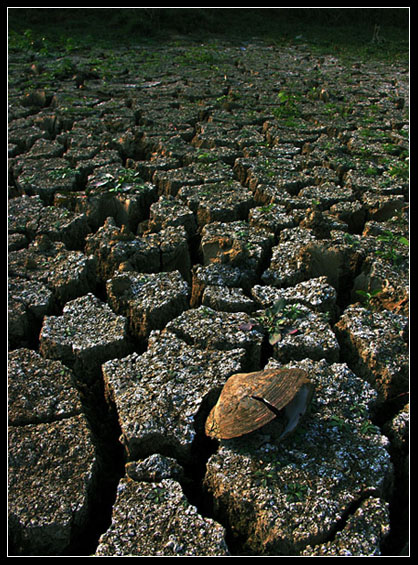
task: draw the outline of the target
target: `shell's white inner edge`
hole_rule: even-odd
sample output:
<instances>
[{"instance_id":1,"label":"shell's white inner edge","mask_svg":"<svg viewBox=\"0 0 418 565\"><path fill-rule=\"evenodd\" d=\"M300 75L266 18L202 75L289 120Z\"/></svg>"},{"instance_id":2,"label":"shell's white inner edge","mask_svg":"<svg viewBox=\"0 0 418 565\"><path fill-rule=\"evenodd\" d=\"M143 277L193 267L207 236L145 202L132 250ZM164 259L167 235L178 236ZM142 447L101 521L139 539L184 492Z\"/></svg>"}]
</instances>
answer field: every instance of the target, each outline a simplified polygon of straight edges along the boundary
<instances>
[{"instance_id":1,"label":"shell's white inner edge","mask_svg":"<svg viewBox=\"0 0 418 565\"><path fill-rule=\"evenodd\" d=\"M288 405L284 408L286 416L288 420L287 425L285 429L282 433L279 439L280 439L287 435L294 430L298 423L301 416L305 413L308 403L310 396L310 387L307 385L303 385L299 391Z\"/></svg>"}]
</instances>

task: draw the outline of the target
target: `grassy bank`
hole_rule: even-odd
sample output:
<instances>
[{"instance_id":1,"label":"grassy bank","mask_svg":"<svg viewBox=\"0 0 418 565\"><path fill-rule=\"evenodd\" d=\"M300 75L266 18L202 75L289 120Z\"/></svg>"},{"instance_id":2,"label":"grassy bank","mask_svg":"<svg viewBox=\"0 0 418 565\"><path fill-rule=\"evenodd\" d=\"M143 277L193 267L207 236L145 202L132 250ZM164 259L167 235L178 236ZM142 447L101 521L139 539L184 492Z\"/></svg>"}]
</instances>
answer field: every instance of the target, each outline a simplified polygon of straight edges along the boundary
<instances>
[{"instance_id":1,"label":"grassy bank","mask_svg":"<svg viewBox=\"0 0 418 565\"><path fill-rule=\"evenodd\" d=\"M331 52L346 55L394 59L407 57L409 48L409 10L405 8L354 8L350 9L334 8L191 8L114 8L110 9L82 8L8 8L9 47L15 49L32 47L36 49L75 48L92 44L110 48L114 44L133 44L171 39L176 34L187 35L192 40L205 40L208 36L243 41L256 37L277 44L287 44L308 43L312 49L326 53ZM379 35L375 36L375 25L380 26Z\"/></svg>"}]
</instances>

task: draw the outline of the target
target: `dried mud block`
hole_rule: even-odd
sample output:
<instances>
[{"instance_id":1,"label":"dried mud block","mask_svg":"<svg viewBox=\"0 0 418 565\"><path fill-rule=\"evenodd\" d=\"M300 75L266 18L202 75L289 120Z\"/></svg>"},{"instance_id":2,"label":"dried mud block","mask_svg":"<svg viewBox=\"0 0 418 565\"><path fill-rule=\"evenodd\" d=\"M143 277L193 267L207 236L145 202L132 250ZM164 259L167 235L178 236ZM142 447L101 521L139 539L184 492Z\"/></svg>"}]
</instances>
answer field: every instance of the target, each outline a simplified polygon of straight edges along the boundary
<instances>
[{"instance_id":1,"label":"dried mud block","mask_svg":"<svg viewBox=\"0 0 418 565\"><path fill-rule=\"evenodd\" d=\"M230 266L218 263L210 263L208 266L196 265L192 268L192 287L191 308L200 305L205 289L211 286L215 286L231 288L241 288L249 292L251 287L257 280L256 273L248 269Z\"/></svg>"},{"instance_id":2,"label":"dried mud block","mask_svg":"<svg viewBox=\"0 0 418 565\"><path fill-rule=\"evenodd\" d=\"M300 248L299 252L296 258L297 263L303 265L309 276L304 278L313 278L321 276L326 276L328 281L337 291L342 293L347 291L359 269L359 267L363 260L364 255L363 251L345 240L343 232L335 231L331 231L329 239L323 239L310 242Z\"/></svg>"},{"instance_id":3,"label":"dried mud block","mask_svg":"<svg viewBox=\"0 0 418 565\"><path fill-rule=\"evenodd\" d=\"M300 359L308 358L316 360L325 359L329 362L335 362L339 360L340 348L338 342L325 316L319 313L316 313L300 304L296 303L293 306L301 312L300 318L291 321L288 327L288 334L285 329L279 331L283 337L273 345L273 356L283 362Z\"/></svg>"},{"instance_id":4,"label":"dried mud block","mask_svg":"<svg viewBox=\"0 0 418 565\"><path fill-rule=\"evenodd\" d=\"M403 458L404 462L404 466L403 470L409 483L409 467L408 463L409 455L410 421L410 412L409 403L403 407L401 411L388 422L383 427L385 434L389 437L393 451L394 458Z\"/></svg>"},{"instance_id":5,"label":"dried mud block","mask_svg":"<svg viewBox=\"0 0 418 565\"><path fill-rule=\"evenodd\" d=\"M28 236L28 239L32 240L37 232L38 224L38 220L42 212L44 205L39 195L29 197L25 195L23 196L9 199L8 204L8 233L22 233Z\"/></svg>"},{"instance_id":6,"label":"dried mud block","mask_svg":"<svg viewBox=\"0 0 418 565\"><path fill-rule=\"evenodd\" d=\"M204 149L198 149L200 148L189 150L183 157L183 164L188 165L195 162L214 163L220 161L232 167L233 167L235 160L242 155L242 151L236 147L230 147L221 146L217 147Z\"/></svg>"},{"instance_id":7,"label":"dried mud block","mask_svg":"<svg viewBox=\"0 0 418 565\"><path fill-rule=\"evenodd\" d=\"M190 289L178 271L163 273L140 274L131 272L118 274L107 281L106 287L109 304L114 311L127 317L133 332L137 336L146 338L153 329L161 329L172 319L179 315L188 308Z\"/></svg>"},{"instance_id":8,"label":"dried mud block","mask_svg":"<svg viewBox=\"0 0 418 565\"><path fill-rule=\"evenodd\" d=\"M362 195L361 200L367 211L367 216L369 220L383 222L393 217L405 207L405 201L403 195L394 195L386 196L369 192L367 192Z\"/></svg>"},{"instance_id":9,"label":"dried mud block","mask_svg":"<svg viewBox=\"0 0 418 565\"><path fill-rule=\"evenodd\" d=\"M43 139L42 138L35 141L31 148L26 152L25 157L27 159L46 159L53 158L62 157L65 149L64 145L57 140Z\"/></svg>"},{"instance_id":10,"label":"dried mud block","mask_svg":"<svg viewBox=\"0 0 418 565\"><path fill-rule=\"evenodd\" d=\"M330 206L330 213L343 222L347 224L348 231L352 233L361 233L362 230L367 217L365 207L361 202L356 200L352 201L340 201Z\"/></svg>"},{"instance_id":11,"label":"dried mud block","mask_svg":"<svg viewBox=\"0 0 418 565\"><path fill-rule=\"evenodd\" d=\"M156 234L150 234L151 240L153 235L157 236L157 239L160 252L160 272L178 270L186 281L190 283L191 273L191 262L187 239L187 235L183 226L169 226Z\"/></svg>"},{"instance_id":12,"label":"dried mud block","mask_svg":"<svg viewBox=\"0 0 418 565\"><path fill-rule=\"evenodd\" d=\"M247 189L243 188L239 182L230 179L224 182L214 183L210 182L202 185L185 186L179 190L177 197L184 201L187 205L196 215L198 225L203 226L212 222L228 222L247 219L250 208L254 205L253 194Z\"/></svg>"},{"instance_id":13,"label":"dried mud block","mask_svg":"<svg viewBox=\"0 0 418 565\"><path fill-rule=\"evenodd\" d=\"M60 209L53 206L44 206L39 196L34 196L30 197L24 196L9 200L8 219L8 228L9 234L18 233L24 234L29 242L34 240L37 235L46 234L50 240L63 242L68 250L80 249L83 247L85 238L90 230L87 224L87 220L85 214L77 214L65 209Z\"/></svg>"},{"instance_id":14,"label":"dried mud block","mask_svg":"<svg viewBox=\"0 0 418 565\"><path fill-rule=\"evenodd\" d=\"M203 305L197 308L185 311L179 316L168 323L163 333L174 334L187 343L203 350L213 350L226 351L241 348L246 351L245 370L250 371L258 368L261 356L261 350L264 334L252 325L250 316L243 312L222 312Z\"/></svg>"},{"instance_id":15,"label":"dried mud block","mask_svg":"<svg viewBox=\"0 0 418 565\"><path fill-rule=\"evenodd\" d=\"M243 268L259 272L268 257L273 241L274 234L263 230L251 227L246 221L235 221L230 223L216 222L205 225L202 230L201 249L204 265L208 265L211 263L219 263Z\"/></svg>"},{"instance_id":16,"label":"dried mud block","mask_svg":"<svg viewBox=\"0 0 418 565\"><path fill-rule=\"evenodd\" d=\"M157 202L152 204L150 208L150 216L148 224L149 231L153 232L157 232L169 226L183 226L186 231L188 238L190 238L195 235L197 227L196 223L195 216L191 209L177 199L171 196L161 196Z\"/></svg>"},{"instance_id":17,"label":"dried mud block","mask_svg":"<svg viewBox=\"0 0 418 565\"><path fill-rule=\"evenodd\" d=\"M36 141L44 136L44 134L40 128L35 125L30 117L17 117L9 122L8 127L8 141L9 145L13 146L13 152L16 156L29 150Z\"/></svg>"},{"instance_id":18,"label":"dried mud block","mask_svg":"<svg viewBox=\"0 0 418 565\"><path fill-rule=\"evenodd\" d=\"M46 287L42 282L33 281L18 277L8 279L8 338L11 346L33 343L36 339L43 316L51 311L54 305L53 292Z\"/></svg>"},{"instance_id":19,"label":"dried mud block","mask_svg":"<svg viewBox=\"0 0 418 565\"><path fill-rule=\"evenodd\" d=\"M156 171L166 171L172 169L178 169L181 165L180 161L176 158L172 157L161 156L157 154L151 156L150 160L144 161L132 161L129 165L137 171L138 171L141 177L147 181L151 182Z\"/></svg>"},{"instance_id":20,"label":"dried mud block","mask_svg":"<svg viewBox=\"0 0 418 565\"><path fill-rule=\"evenodd\" d=\"M286 158L275 158L271 159L267 158L263 155L249 158L237 159L234 165L234 169L240 182L254 192L255 201L260 205L264 205L270 203L272 197L280 194L284 195L297 194L302 187L308 184L312 184L312 178L300 171L290 159Z\"/></svg>"},{"instance_id":21,"label":"dried mud block","mask_svg":"<svg viewBox=\"0 0 418 565\"><path fill-rule=\"evenodd\" d=\"M328 315L311 309L297 301L289 303L283 299L284 305L278 308L279 301L275 303L272 308L258 313L258 319L269 335L269 341L273 348L273 357L284 363L293 359L298 360L309 358L315 360L325 359L329 362L338 362L340 349L338 342L328 322Z\"/></svg>"},{"instance_id":22,"label":"dried mud block","mask_svg":"<svg viewBox=\"0 0 418 565\"><path fill-rule=\"evenodd\" d=\"M333 541L313 546L309 546L300 554L304 556L377 556L381 555L381 547L390 530L389 521L389 504L380 498L371 497L366 499L354 513L349 516L342 530L336 532Z\"/></svg>"},{"instance_id":23,"label":"dried mud block","mask_svg":"<svg viewBox=\"0 0 418 565\"><path fill-rule=\"evenodd\" d=\"M369 167L365 167L361 163L358 167L348 170L344 175L344 185L354 190L355 194L364 194L387 197L395 196L395 200L398 196L402 196L408 199L409 187L408 179L398 177L389 173L389 169L382 170L382 166L378 165L374 170L378 173L370 175L368 171ZM401 163L404 172L406 163ZM386 208L386 212L390 209Z\"/></svg>"},{"instance_id":24,"label":"dried mud block","mask_svg":"<svg viewBox=\"0 0 418 565\"><path fill-rule=\"evenodd\" d=\"M287 212L287 208L283 205L272 203L272 204L264 206L252 208L249 213L248 219L250 226L260 228L273 233L277 236L283 229L295 227L296 222L293 216Z\"/></svg>"},{"instance_id":25,"label":"dried mud block","mask_svg":"<svg viewBox=\"0 0 418 565\"><path fill-rule=\"evenodd\" d=\"M71 370L58 361L43 358L34 351L22 348L10 352L8 362L8 414L9 424L13 426L48 422L74 416L83 412L79 394L74 384L74 377Z\"/></svg>"},{"instance_id":26,"label":"dried mud block","mask_svg":"<svg viewBox=\"0 0 418 565\"><path fill-rule=\"evenodd\" d=\"M269 267L262 273L262 280L268 285L280 287L292 286L308 278L309 269L307 264L299 258L301 252L310 242L315 243L315 237L310 229L296 227L282 230L279 243L272 248L272 255Z\"/></svg>"},{"instance_id":27,"label":"dried mud block","mask_svg":"<svg viewBox=\"0 0 418 565\"><path fill-rule=\"evenodd\" d=\"M56 193L62 193L76 191L81 181L81 176L79 171L69 166L69 163L65 158L50 158L26 160L18 161L15 168L15 180L18 194L31 196L35 195L39 195L45 204L51 204L53 198Z\"/></svg>"},{"instance_id":28,"label":"dried mud block","mask_svg":"<svg viewBox=\"0 0 418 565\"><path fill-rule=\"evenodd\" d=\"M159 194L176 196L180 188L184 186L195 185L200 185L204 183L216 183L233 179L234 177L232 168L221 162L211 163L197 162L178 169L173 169L165 171L156 171L153 177L153 182L157 185Z\"/></svg>"},{"instance_id":29,"label":"dried mud block","mask_svg":"<svg viewBox=\"0 0 418 565\"><path fill-rule=\"evenodd\" d=\"M83 214L73 213L66 209L62 209L52 206L48 206L42 212L39 218L36 235L41 234L45 234L53 241L60 241L64 243L67 249L71 250L82 249L87 235L90 231L87 221L87 217Z\"/></svg>"},{"instance_id":30,"label":"dried mud block","mask_svg":"<svg viewBox=\"0 0 418 565\"><path fill-rule=\"evenodd\" d=\"M131 232L125 228L119 228L113 218L108 217L103 226L99 228L95 234L92 234L87 237L85 249L86 253L94 255L97 259L97 273L100 279L104 281L112 277L115 271L120 270L133 270L139 272L157 272L160 267L160 252L156 238L147 238L136 236Z\"/></svg>"},{"instance_id":31,"label":"dried mud block","mask_svg":"<svg viewBox=\"0 0 418 565\"><path fill-rule=\"evenodd\" d=\"M45 358L57 359L72 367L78 378L82 381L90 381L96 377L102 363L111 358L124 355L130 350L127 335L127 319L114 313L107 304L103 303L93 295L89 294L69 302L65 305L61 316L45 316L40 335L40 352Z\"/></svg>"},{"instance_id":32,"label":"dried mud block","mask_svg":"<svg viewBox=\"0 0 418 565\"><path fill-rule=\"evenodd\" d=\"M286 304L290 304L298 302L318 312L328 313L331 317L335 314L337 294L334 288L327 281L325 275L307 280L285 289L259 285L254 285L251 291L251 295L261 307L268 308L272 306L280 300L284 300Z\"/></svg>"},{"instance_id":33,"label":"dried mud block","mask_svg":"<svg viewBox=\"0 0 418 565\"><path fill-rule=\"evenodd\" d=\"M332 231L342 231L346 232L348 228L347 224L344 223L333 216L327 211L323 212L315 206L307 208L304 216L299 225L300 228L310 229L315 237L318 239L325 239L330 238Z\"/></svg>"},{"instance_id":34,"label":"dried mud block","mask_svg":"<svg viewBox=\"0 0 418 565\"><path fill-rule=\"evenodd\" d=\"M183 226L170 226L159 232L136 236L131 232L123 227L122 229L118 228L112 218L108 218L103 226L93 235L88 236L85 249L86 253L95 255L98 261L97 272L100 279L104 281L112 277L115 271L133 271L144 273L179 270L187 281L190 277L190 271L191 265L186 233Z\"/></svg>"},{"instance_id":35,"label":"dried mud block","mask_svg":"<svg viewBox=\"0 0 418 565\"><path fill-rule=\"evenodd\" d=\"M409 271L398 267L390 260L385 260L379 257L367 256L362 264L360 272L354 280L351 296L353 302L358 301L361 297L362 292L369 293L372 295L371 304L378 309L386 309L405 316L409 317ZM405 265L408 260L407 252L404 252L401 245L397 245L395 250L393 250L394 258L399 257Z\"/></svg>"},{"instance_id":36,"label":"dried mud block","mask_svg":"<svg viewBox=\"0 0 418 565\"><path fill-rule=\"evenodd\" d=\"M77 210L85 213L91 226L95 229L102 225L107 217L113 217L118 225L126 225L130 230L135 232L139 223L148 217L150 205L157 200L157 189L155 185L142 179L137 171L128 168L111 166L99 167L89 176L83 196L77 198Z\"/></svg>"},{"instance_id":37,"label":"dried mud block","mask_svg":"<svg viewBox=\"0 0 418 565\"><path fill-rule=\"evenodd\" d=\"M215 310L229 312L245 312L249 313L255 310L256 306L255 302L245 295L241 288L230 288L226 286L212 285L208 285L205 289L202 296L202 305L207 306Z\"/></svg>"},{"instance_id":38,"label":"dried mud block","mask_svg":"<svg viewBox=\"0 0 418 565\"><path fill-rule=\"evenodd\" d=\"M277 126L275 122L265 122L263 126L267 141L270 145L279 146L282 144L291 144L298 147L303 148L306 144L310 144L314 142L326 131L325 127L312 127L312 124L307 123L306 125L301 124L300 127L295 128L284 125L285 126Z\"/></svg>"},{"instance_id":39,"label":"dried mud block","mask_svg":"<svg viewBox=\"0 0 418 565\"><path fill-rule=\"evenodd\" d=\"M9 427L9 533L14 549L18 554L29 555L62 555L85 529L89 516L91 495L97 476L97 460L94 446L89 428L84 416L79 415L52 422Z\"/></svg>"},{"instance_id":40,"label":"dried mud block","mask_svg":"<svg viewBox=\"0 0 418 565\"><path fill-rule=\"evenodd\" d=\"M387 310L380 312L374 312L363 307L355 305L347 308L335 326L336 334L340 343L342 354L358 376L364 378L374 386L379 393L381 400L389 399L408 390L409 384L408 376L409 360L408 344L404 341L408 333L408 319L404 316Z\"/></svg>"},{"instance_id":41,"label":"dried mud block","mask_svg":"<svg viewBox=\"0 0 418 565\"><path fill-rule=\"evenodd\" d=\"M245 540L243 550L253 555L300 555L308 545L315 546L328 541L347 512L369 495L387 500L391 492L393 477L393 469L387 449L388 441L369 420L369 408L376 400L376 393L369 384L352 373L346 364L329 364L323 360L318 362L306 360L289 363L286 368L296 367L305 370L316 388L310 411L295 433L279 443L275 442L270 433L262 428L242 438L221 441L218 451L209 458L204 483L214 500L214 518L221 517L228 520L233 535ZM390 521L370 507L370 517L361 532L346 529L352 543L362 535L364 540L374 519L386 530ZM369 539L371 554L379 550L380 539ZM266 368L283 367L276 361L271 360Z\"/></svg>"},{"instance_id":42,"label":"dried mud block","mask_svg":"<svg viewBox=\"0 0 418 565\"><path fill-rule=\"evenodd\" d=\"M121 440L125 447L130 460L142 458L156 452L176 458L182 463L190 459L192 445L199 427L203 429L204 419L209 402L212 402L229 376L241 370L245 353L244 349L237 349L225 351L203 350L188 344L181 340L173 333L155 331L150 334L148 349L142 356L135 353L122 359L114 359L105 363L102 367L105 386L105 392L108 402L115 404L122 433Z\"/></svg>"},{"instance_id":43,"label":"dried mud block","mask_svg":"<svg viewBox=\"0 0 418 565\"><path fill-rule=\"evenodd\" d=\"M226 124L223 122L202 122L195 125L196 134L191 142L195 147L203 149L211 149L219 146L224 147L236 148L237 146L236 138L240 132L240 131L236 125L232 123Z\"/></svg>"},{"instance_id":44,"label":"dried mud block","mask_svg":"<svg viewBox=\"0 0 418 565\"><path fill-rule=\"evenodd\" d=\"M96 257L88 256L79 251L68 251L62 242L53 242L44 234L36 238L28 248L9 253L9 276L24 278L44 284L53 294L54 299L62 303L93 290L96 286Z\"/></svg>"},{"instance_id":45,"label":"dried mud block","mask_svg":"<svg viewBox=\"0 0 418 565\"><path fill-rule=\"evenodd\" d=\"M116 501L113 507L112 522L108 530L100 537L95 556L152 556L159 557L198 556L228 556L229 552L225 542L225 529L212 519L202 517L194 506L189 504L179 483L171 479L164 479L160 482L138 482L123 478L118 485Z\"/></svg>"},{"instance_id":46,"label":"dried mud block","mask_svg":"<svg viewBox=\"0 0 418 565\"><path fill-rule=\"evenodd\" d=\"M125 468L127 476L131 479L137 481L159 482L164 479L172 479L180 481L185 481L184 468L177 463L176 459L156 453L143 459L126 463Z\"/></svg>"}]
</instances>

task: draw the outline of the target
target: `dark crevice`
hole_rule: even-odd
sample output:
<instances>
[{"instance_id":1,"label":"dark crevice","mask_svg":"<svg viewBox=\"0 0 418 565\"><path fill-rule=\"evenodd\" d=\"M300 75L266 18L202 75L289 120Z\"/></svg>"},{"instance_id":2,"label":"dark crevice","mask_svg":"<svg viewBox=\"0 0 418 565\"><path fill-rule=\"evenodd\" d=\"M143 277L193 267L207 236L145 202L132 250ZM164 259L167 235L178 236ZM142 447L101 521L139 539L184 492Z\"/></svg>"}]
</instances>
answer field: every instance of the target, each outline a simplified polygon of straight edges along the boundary
<instances>
[{"instance_id":1,"label":"dark crevice","mask_svg":"<svg viewBox=\"0 0 418 565\"><path fill-rule=\"evenodd\" d=\"M346 526L348 521L368 498L375 498L377 495L375 489L367 489L356 499L351 502L342 514L340 519L336 521L334 525L331 528L327 536L324 537L324 539L316 542L318 544L325 544L334 541L337 533L343 531Z\"/></svg>"},{"instance_id":2,"label":"dark crevice","mask_svg":"<svg viewBox=\"0 0 418 565\"><path fill-rule=\"evenodd\" d=\"M100 535L106 531L110 525L113 507L116 497L117 485L124 474L125 456L124 448L119 440L121 432L115 409L106 402L104 392L104 386L102 378L97 378L92 384L83 386L78 382L78 387L80 392L84 411L90 426L96 448L97 466L98 464L97 478L91 490L89 504L89 516L82 530L75 536L65 555L90 555L95 553Z\"/></svg>"}]
</instances>

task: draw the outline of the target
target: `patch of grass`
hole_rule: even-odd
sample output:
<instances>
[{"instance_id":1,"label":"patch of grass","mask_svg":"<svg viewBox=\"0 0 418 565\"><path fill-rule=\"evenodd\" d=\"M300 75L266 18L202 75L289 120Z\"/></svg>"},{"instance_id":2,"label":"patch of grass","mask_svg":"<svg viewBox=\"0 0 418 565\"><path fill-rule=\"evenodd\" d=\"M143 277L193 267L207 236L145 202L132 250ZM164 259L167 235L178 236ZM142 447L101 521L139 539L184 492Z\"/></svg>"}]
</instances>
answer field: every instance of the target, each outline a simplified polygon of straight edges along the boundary
<instances>
[{"instance_id":1,"label":"patch of grass","mask_svg":"<svg viewBox=\"0 0 418 565\"><path fill-rule=\"evenodd\" d=\"M58 9L42 8L8 8L9 48L30 50L46 54L58 49L64 54L82 48L145 44L151 42L173 41L173 34L184 34L201 43L217 37L236 41L245 42L257 36L275 46L290 45L307 45L312 52L320 54L332 54L340 58L373 58L393 61L403 59L407 63L409 54L409 8L361 8L352 9L330 8L264 8L236 9L228 8L62 8ZM205 59L206 63L214 64L215 52L199 48L187 55ZM380 24L380 42L373 42L375 24Z\"/></svg>"}]
</instances>

